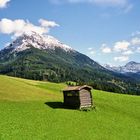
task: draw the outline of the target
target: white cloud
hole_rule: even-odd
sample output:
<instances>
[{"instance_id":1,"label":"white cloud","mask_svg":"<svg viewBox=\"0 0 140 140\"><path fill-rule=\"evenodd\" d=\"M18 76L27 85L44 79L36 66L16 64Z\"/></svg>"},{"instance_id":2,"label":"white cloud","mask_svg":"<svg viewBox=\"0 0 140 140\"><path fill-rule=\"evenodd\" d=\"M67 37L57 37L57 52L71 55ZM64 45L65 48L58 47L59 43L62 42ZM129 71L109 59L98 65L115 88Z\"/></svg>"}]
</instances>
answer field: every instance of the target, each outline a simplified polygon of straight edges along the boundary
<instances>
[{"instance_id":1,"label":"white cloud","mask_svg":"<svg viewBox=\"0 0 140 140\"><path fill-rule=\"evenodd\" d=\"M90 51L94 48L89 47L91 48L88 48L89 52Z\"/></svg>"},{"instance_id":2,"label":"white cloud","mask_svg":"<svg viewBox=\"0 0 140 140\"><path fill-rule=\"evenodd\" d=\"M102 50L103 53L111 53L111 49L108 47L104 48Z\"/></svg>"},{"instance_id":3,"label":"white cloud","mask_svg":"<svg viewBox=\"0 0 140 140\"><path fill-rule=\"evenodd\" d=\"M0 0L0 8L5 8L6 7L8 2L10 2L10 0Z\"/></svg>"},{"instance_id":4,"label":"white cloud","mask_svg":"<svg viewBox=\"0 0 140 140\"><path fill-rule=\"evenodd\" d=\"M55 27L60 25L57 24L53 21L49 21L44 19L40 19L39 22L40 23L42 27Z\"/></svg>"},{"instance_id":5,"label":"white cloud","mask_svg":"<svg viewBox=\"0 0 140 140\"><path fill-rule=\"evenodd\" d=\"M127 51L130 45L131 45L130 42L126 41L118 41L120 42L116 42L114 46L114 51L119 52L123 51Z\"/></svg>"},{"instance_id":6,"label":"white cloud","mask_svg":"<svg viewBox=\"0 0 140 140\"><path fill-rule=\"evenodd\" d=\"M102 44L101 51L104 53L111 53L112 52L111 48L109 48L106 44Z\"/></svg>"},{"instance_id":7,"label":"white cloud","mask_svg":"<svg viewBox=\"0 0 140 140\"><path fill-rule=\"evenodd\" d=\"M93 55L94 54L95 54L97 53L93 50L89 53Z\"/></svg>"},{"instance_id":8,"label":"white cloud","mask_svg":"<svg viewBox=\"0 0 140 140\"><path fill-rule=\"evenodd\" d=\"M131 43L133 45L140 45L140 38L136 37L134 38L132 38Z\"/></svg>"},{"instance_id":9,"label":"white cloud","mask_svg":"<svg viewBox=\"0 0 140 140\"><path fill-rule=\"evenodd\" d=\"M129 57L127 56L121 56L117 57L114 57L114 60L120 62L124 62L129 60Z\"/></svg>"},{"instance_id":10,"label":"white cloud","mask_svg":"<svg viewBox=\"0 0 140 140\"><path fill-rule=\"evenodd\" d=\"M140 47L138 47L136 52L139 53L140 53Z\"/></svg>"},{"instance_id":11,"label":"white cloud","mask_svg":"<svg viewBox=\"0 0 140 140\"><path fill-rule=\"evenodd\" d=\"M29 33L33 31L38 33L40 34L44 34L48 33L50 28L53 27L57 26L57 25L54 21L52 26L51 24L52 23L50 20L50 24L48 20L48 26L47 23L44 23L44 26L42 26L43 22L42 23L40 26L37 26L33 24L28 21L23 21L25 20L21 19L12 20L4 18L5 19L1 19L0 22L0 33L7 34L11 34L15 36L18 36L24 33ZM44 20L43 20L44 22L46 21ZM41 21L40 19L39 22Z\"/></svg>"},{"instance_id":12,"label":"white cloud","mask_svg":"<svg viewBox=\"0 0 140 140\"><path fill-rule=\"evenodd\" d=\"M132 50L128 50L122 53L124 55L129 55L133 54L133 51Z\"/></svg>"}]
</instances>

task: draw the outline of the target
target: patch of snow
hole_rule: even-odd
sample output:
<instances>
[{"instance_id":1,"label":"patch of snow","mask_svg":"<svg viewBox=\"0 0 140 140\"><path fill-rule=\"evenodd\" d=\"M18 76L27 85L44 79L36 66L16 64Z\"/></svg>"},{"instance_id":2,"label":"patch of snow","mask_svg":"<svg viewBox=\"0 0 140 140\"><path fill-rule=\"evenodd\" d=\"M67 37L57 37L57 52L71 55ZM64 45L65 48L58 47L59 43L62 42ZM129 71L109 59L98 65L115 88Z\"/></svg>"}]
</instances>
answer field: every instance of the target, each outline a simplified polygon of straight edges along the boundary
<instances>
[{"instance_id":1,"label":"patch of snow","mask_svg":"<svg viewBox=\"0 0 140 140\"><path fill-rule=\"evenodd\" d=\"M112 71L120 73L136 73L140 72L140 63L137 63L132 61L132 62L127 63L125 66L117 66L119 67L108 65L104 65L105 68Z\"/></svg>"},{"instance_id":2,"label":"patch of snow","mask_svg":"<svg viewBox=\"0 0 140 140\"><path fill-rule=\"evenodd\" d=\"M18 52L23 51L30 48L30 46L34 47L35 48L43 50L50 49L55 50L55 48L60 48L66 51L74 51L71 47L62 43L58 40L52 36L48 35L40 35L34 32L31 33L33 34L24 34L16 39L9 45L4 49L7 49L12 48L15 53L15 51Z\"/></svg>"}]
</instances>

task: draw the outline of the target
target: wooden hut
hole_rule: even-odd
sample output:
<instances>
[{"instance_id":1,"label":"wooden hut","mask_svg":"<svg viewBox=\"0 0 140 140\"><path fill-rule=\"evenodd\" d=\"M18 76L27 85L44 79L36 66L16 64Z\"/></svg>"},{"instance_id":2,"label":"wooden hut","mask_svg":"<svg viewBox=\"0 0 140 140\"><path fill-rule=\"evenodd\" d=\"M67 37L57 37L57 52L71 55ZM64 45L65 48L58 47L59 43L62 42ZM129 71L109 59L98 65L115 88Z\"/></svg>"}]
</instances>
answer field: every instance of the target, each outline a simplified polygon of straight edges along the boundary
<instances>
[{"instance_id":1,"label":"wooden hut","mask_svg":"<svg viewBox=\"0 0 140 140\"><path fill-rule=\"evenodd\" d=\"M64 100L64 105L69 106L67 107L78 108L82 109L80 108L92 107L93 105L92 96L91 91L92 87L85 85L83 86L75 86L67 87L67 88L63 90Z\"/></svg>"}]
</instances>

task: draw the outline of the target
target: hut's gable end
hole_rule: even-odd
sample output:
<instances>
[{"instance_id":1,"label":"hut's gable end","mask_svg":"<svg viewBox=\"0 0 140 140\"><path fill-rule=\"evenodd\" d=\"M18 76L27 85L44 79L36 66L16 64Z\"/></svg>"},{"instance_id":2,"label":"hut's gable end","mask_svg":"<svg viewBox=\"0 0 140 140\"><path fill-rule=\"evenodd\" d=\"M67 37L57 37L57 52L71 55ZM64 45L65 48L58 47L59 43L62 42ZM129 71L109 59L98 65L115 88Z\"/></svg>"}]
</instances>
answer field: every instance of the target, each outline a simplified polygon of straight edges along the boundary
<instances>
[{"instance_id":1,"label":"hut's gable end","mask_svg":"<svg viewBox=\"0 0 140 140\"><path fill-rule=\"evenodd\" d=\"M80 106L83 107L88 107L92 106L92 98L91 93L89 89L84 89L80 90L80 95L79 93L80 99Z\"/></svg>"}]
</instances>

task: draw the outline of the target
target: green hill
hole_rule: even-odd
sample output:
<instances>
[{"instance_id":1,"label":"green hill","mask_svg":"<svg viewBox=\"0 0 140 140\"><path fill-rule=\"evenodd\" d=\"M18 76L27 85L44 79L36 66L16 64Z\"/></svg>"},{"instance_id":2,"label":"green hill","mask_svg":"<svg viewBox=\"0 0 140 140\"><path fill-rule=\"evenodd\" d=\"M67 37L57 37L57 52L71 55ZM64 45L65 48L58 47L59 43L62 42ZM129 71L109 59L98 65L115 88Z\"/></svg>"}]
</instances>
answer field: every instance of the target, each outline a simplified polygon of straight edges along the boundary
<instances>
[{"instance_id":1,"label":"green hill","mask_svg":"<svg viewBox=\"0 0 140 140\"><path fill-rule=\"evenodd\" d=\"M65 139L70 140L109 140L136 140L140 139L140 132L139 134L140 126L140 104L140 97L136 96L117 94L110 93L101 91L93 90L93 95L96 106L96 110L94 110L87 112L76 110L64 109L62 105L63 98L61 90L67 85L63 84L58 84L47 82L42 82L22 79L5 76L0 76L0 140L21 140L33 140L61 140Z\"/></svg>"}]
</instances>

